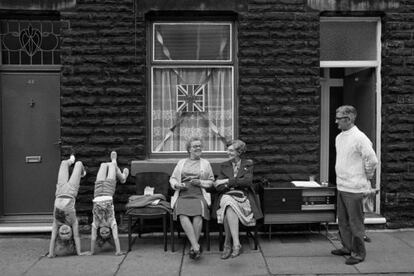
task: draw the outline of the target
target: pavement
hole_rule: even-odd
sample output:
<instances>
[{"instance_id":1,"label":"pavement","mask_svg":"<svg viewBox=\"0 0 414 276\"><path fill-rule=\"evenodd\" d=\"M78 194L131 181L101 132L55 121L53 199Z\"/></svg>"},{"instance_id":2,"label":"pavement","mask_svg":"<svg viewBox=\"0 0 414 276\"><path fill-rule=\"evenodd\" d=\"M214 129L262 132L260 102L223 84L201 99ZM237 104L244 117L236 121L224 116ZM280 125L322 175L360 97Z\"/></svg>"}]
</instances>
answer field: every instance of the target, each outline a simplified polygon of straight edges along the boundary
<instances>
[{"instance_id":1,"label":"pavement","mask_svg":"<svg viewBox=\"0 0 414 276\"><path fill-rule=\"evenodd\" d=\"M119 276L130 275L290 275L414 275L414 229L402 229L398 230L372 230L367 233L372 241L366 244L367 256L365 261L356 265L345 265L345 257L331 255L330 251L341 247L336 230L328 232L292 232L274 233L271 240L265 235L261 236L258 250L253 250L253 242L242 233L241 240L243 247L243 253L239 257L221 261L218 249L218 238L216 234L211 237L211 251L204 251L200 260L196 261L188 258L188 244L182 234L180 239L176 239L175 253L170 251L164 252L162 238L159 234L144 234L140 239L135 235L132 250L123 256L115 256L113 248L105 246L93 256L63 256L50 259L46 257L48 251L49 235L33 235L24 234L0 235L0 275L8 276L17 275L37 275L41 276L54 275L115 275ZM89 235L81 235L82 251L89 251ZM121 235L121 249L127 249L127 235Z\"/></svg>"}]
</instances>

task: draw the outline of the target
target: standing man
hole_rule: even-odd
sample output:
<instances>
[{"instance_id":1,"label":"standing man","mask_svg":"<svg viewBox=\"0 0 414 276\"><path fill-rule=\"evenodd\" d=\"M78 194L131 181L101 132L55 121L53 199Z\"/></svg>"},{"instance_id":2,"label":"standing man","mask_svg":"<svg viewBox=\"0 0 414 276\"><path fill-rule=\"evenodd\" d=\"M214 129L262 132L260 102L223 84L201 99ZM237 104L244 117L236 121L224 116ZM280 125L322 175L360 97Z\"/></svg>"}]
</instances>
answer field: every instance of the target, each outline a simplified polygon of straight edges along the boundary
<instances>
[{"instance_id":1,"label":"standing man","mask_svg":"<svg viewBox=\"0 0 414 276\"><path fill-rule=\"evenodd\" d=\"M365 192L371 188L370 180L373 176L378 161L371 142L368 137L354 125L357 114L356 109L352 106L345 105L339 107L336 111L336 121L338 128L342 131L336 138L336 165L335 165L338 194L337 201L337 209L339 233L343 247L332 251L332 254L341 256L350 255L345 264L352 265L364 261L366 254L364 239L365 230L364 225L363 197Z\"/></svg>"}]
</instances>

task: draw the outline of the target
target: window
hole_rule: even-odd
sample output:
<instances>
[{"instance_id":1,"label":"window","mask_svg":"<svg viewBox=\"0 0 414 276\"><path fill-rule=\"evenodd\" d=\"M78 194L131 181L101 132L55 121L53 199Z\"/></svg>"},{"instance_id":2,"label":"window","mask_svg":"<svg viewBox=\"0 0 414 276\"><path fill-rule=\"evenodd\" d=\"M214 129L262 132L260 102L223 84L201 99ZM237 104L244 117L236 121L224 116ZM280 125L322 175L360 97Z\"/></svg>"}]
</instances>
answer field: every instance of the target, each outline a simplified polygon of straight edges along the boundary
<instances>
[{"instance_id":1,"label":"window","mask_svg":"<svg viewBox=\"0 0 414 276\"><path fill-rule=\"evenodd\" d=\"M334 184L336 180L335 171L335 160L336 156L335 145L335 138L339 131L335 122L335 112L337 107L347 104L355 106L358 113L356 124L371 140L378 157L380 157L381 109L381 80L380 76L381 58L381 24L379 18L343 17L323 17L321 21L320 29L321 103L321 168L320 175L321 181L328 181ZM371 184L375 187L379 187L380 167L378 167L375 180ZM376 212L379 212L379 198L377 198Z\"/></svg>"},{"instance_id":2,"label":"window","mask_svg":"<svg viewBox=\"0 0 414 276\"><path fill-rule=\"evenodd\" d=\"M59 21L44 21L10 20L0 22L1 60L3 65L56 65L60 64L60 29L61 25Z\"/></svg>"},{"instance_id":3,"label":"window","mask_svg":"<svg viewBox=\"0 0 414 276\"><path fill-rule=\"evenodd\" d=\"M150 139L151 155L157 154L186 153L185 143L192 136L202 137L203 142L203 151L209 153L223 153L226 149L226 140L234 138L234 81L235 77L234 46L233 22L151 22L151 61L150 68L151 98Z\"/></svg>"}]
</instances>

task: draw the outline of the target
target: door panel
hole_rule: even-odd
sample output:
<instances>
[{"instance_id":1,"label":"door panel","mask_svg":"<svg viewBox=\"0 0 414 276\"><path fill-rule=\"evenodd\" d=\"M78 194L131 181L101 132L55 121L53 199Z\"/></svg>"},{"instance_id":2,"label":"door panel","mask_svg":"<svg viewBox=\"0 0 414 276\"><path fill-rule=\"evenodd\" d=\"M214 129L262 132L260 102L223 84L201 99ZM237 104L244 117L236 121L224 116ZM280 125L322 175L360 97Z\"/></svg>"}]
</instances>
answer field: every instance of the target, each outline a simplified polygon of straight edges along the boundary
<instances>
[{"instance_id":1,"label":"door panel","mask_svg":"<svg viewBox=\"0 0 414 276\"><path fill-rule=\"evenodd\" d=\"M362 132L364 132L373 143L375 149L376 133L376 87L375 68L361 68L360 70L345 77L344 86L345 95L346 95L345 101L346 103L354 106L357 110L358 114L355 123Z\"/></svg>"},{"instance_id":2,"label":"door panel","mask_svg":"<svg viewBox=\"0 0 414 276\"><path fill-rule=\"evenodd\" d=\"M28 73L1 73L2 112L3 172L4 200L4 211L5 215L20 214L37 214L52 213L53 205L56 180L60 159L60 148L58 143L60 136L60 107L59 94L60 80L59 73Z\"/></svg>"},{"instance_id":3,"label":"door panel","mask_svg":"<svg viewBox=\"0 0 414 276\"><path fill-rule=\"evenodd\" d=\"M329 116L330 120L329 125L330 130L329 133L329 183L336 185L336 171L335 173L336 154L335 141L336 137L340 132L337 125L335 121L336 115L336 110L339 106L343 105L343 99L344 95L343 91L343 87L330 87L330 91Z\"/></svg>"}]
</instances>

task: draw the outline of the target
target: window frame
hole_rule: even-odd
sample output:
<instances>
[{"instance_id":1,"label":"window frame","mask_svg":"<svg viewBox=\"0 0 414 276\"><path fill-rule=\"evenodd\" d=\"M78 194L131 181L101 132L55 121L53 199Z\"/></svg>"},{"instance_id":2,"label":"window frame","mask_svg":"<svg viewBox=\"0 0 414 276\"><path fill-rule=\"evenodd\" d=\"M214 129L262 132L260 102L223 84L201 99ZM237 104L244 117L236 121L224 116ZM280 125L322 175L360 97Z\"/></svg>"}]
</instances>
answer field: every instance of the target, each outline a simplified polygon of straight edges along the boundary
<instances>
[{"instance_id":1,"label":"window frame","mask_svg":"<svg viewBox=\"0 0 414 276\"><path fill-rule=\"evenodd\" d=\"M237 136L238 130L238 98L237 94L238 88L238 70L237 47L237 22L234 16L224 16L214 17L210 16L188 17L163 16L149 19L148 18L146 27L147 31L147 82L147 116L146 120L148 129L146 137L147 145L147 149L146 154L148 159L173 158L181 158L189 156L186 151L178 152L174 151L160 152L153 151L153 123L152 116L153 94L153 75L154 69L165 68L230 68L232 77L232 106L233 116L232 125L233 129L231 139ZM194 23L199 24L211 24L215 25L222 24L229 24L230 28L230 60L219 61L215 60L194 60L190 61L186 60L155 60L155 24L192 24ZM227 157L226 149L222 151L208 152L203 152L203 158L223 158Z\"/></svg>"},{"instance_id":2,"label":"window frame","mask_svg":"<svg viewBox=\"0 0 414 276\"><path fill-rule=\"evenodd\" d=\"M56 46L54 49L50 49L46 50L41 48L40 45L37 47L40 54L40 63L33 63L33 58L34 54L30 55L26 52L30 59L30 63L22 63L21 51L24 51L23 47L18 50L11 50L7 49L5 50L8 55L8 62L5 64L3 60L3 39L0 39L0 65L2 69L7 68L56 68L60 68L62 63L61 58L61 38L62 22L55 18L38 18L40 19L32 18L15 18L11 19L4 19L0 20L0 25L4 26L9 28L11 23L17 24L19 32L18 33L20 35L22 31L28 29L21 26L26 24L34 28L34 30L39 31L42 37L46 33L50 35L51 33L56 39ZM13 52L19 55L19 63L10 63L10 56ZM46 53L51 55L51 63L44 63L45 60L43 56ZM44 24L50 24L52 31L48 32L43 30ZM0 32L0 36L4 36L11 33L17 33L16 31L9 31L5 33ZM57 55L59 59L56 63L55 59L55 55ZM40 26L39 28L36 28L36 24Z\"/></svg>"},{"instance_id":3,"label":"window frame","mask_svg":"<svg viewBox=\"0 0 414 276\"><path fill-rule=\"evenodd\" d=\"M197 21L190 20L192 21L176 22L171 21L169 22L163 22L159 21L153 22L152 26L151 49L152 47L151 54L151 60L152 64L217 64L215 63L222 64L233 64L234 57L233 54L233 46L234 42L233 31L233 25L231 22L219 21L215 22ZM230 25L230 38L229 40L230 44L229 49L230 53L229 56L230 60L155 60L155 39L153 39L155 36L155 25L191 25L196 23L202 25Z\"/></svg>"}]
</instances>

